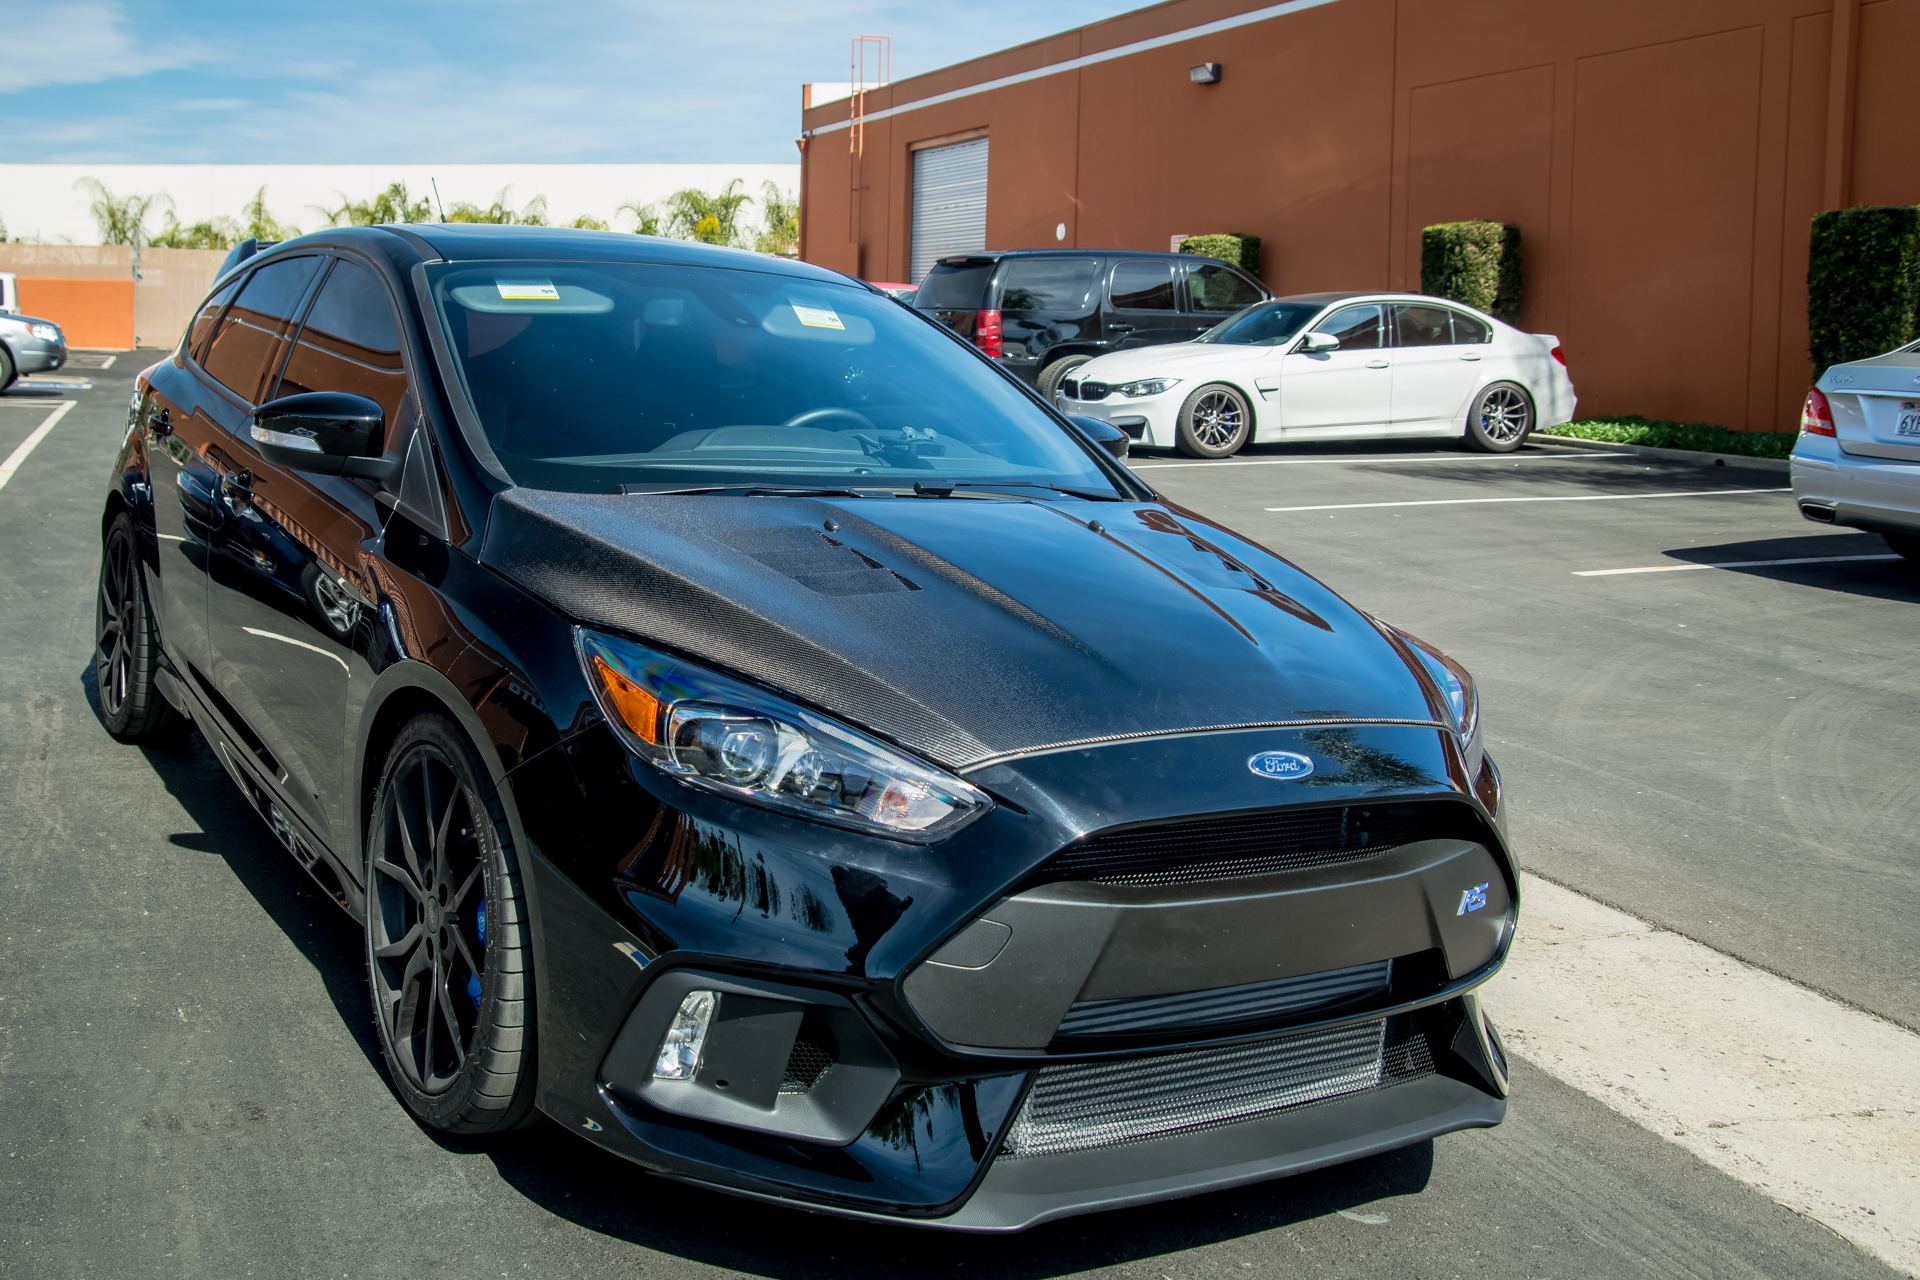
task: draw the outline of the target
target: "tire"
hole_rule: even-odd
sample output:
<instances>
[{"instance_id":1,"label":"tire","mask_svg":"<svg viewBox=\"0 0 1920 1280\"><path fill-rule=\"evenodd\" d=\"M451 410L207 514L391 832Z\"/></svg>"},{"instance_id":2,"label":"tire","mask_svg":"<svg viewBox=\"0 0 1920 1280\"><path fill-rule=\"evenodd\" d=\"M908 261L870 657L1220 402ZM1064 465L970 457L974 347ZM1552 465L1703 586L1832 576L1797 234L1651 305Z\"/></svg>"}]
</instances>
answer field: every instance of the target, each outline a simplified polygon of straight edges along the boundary
<instances>
[{"instance_id":1,"label":"tire","mask_svg":"<svg viewBox=\"0 0 1920 1280\"><path fill-rule=\"evenodd\" d=\"M1518 449L1532 430L1534 419L1533 401L1523 387L1511 382L1494 382L1481 392L1468 415L1466 438L1475 449L1492 453L1509 453Z\"/></svg>"},{"instance_id":2,"label":"tire","mask_svg":"<svg viewBox=\"0 0 1920 1280\"><path fill-rule=\"evenodd\" d=\"M154 675L160 663L160 641L145 588L137 537L131 515L123 511L112 520L105 536L96 604L96 644L94 661L103 724L112 736L127 743L161 738L181 726L181 717L155 686Z\"/></svg>"},{"instance_id":3,"label":"tire","mask_svg":"<svg viewBox=\"0 0 1920 1280\"><path fill-rule=\"evenodd\" d=\"M1089 362L1093 357L1082 355L1063 357L1044 366L1036 380L1036 388L1043 399L1051 404L1062 380L1072 371Z\"/></svg>"},{"instance_id":4,"label":"tire","mask_svg":"<svg viewBox=\"0 0 1920 1280\"><path fill-rule=\"evenodd\" d=\"M16 368L9 352L4 346L0 346L0 392L4 392L16 380Z\"/></svg>"},{"instance_id":5,"label":"tire","mask_svg":"<svg viewBox=\"0 0 1920 1280\"><path fill-rule=\"evenodd\" d=\"M1210 459L1231 456L1246 444L1251 432L1251 413L1245 397L1232 387L1218 383L1203 385L1188 396L1179 413L1176 446L1180 452L1192 457Z\"/></svg>"},{"instance_id":6,"label":"tire","mask_svg":"<svg viewBox=\"0 0 1920 1280\"><path fill-rule=\"evenodd\" d=\"M1911 563L1920 564L1920 536L1893 534L1882 534L1890 549L1903 557Z\"/></svg>"},{"instance_id":7,"label":"tire","mask_svg":"<svg viewBox=\"0 0 1920 1280\"><path fill-rule=\"evenodd\" d=\"M472 1135L502 1132L534 1123L535 1061L531 938L521 873L499 795L468 738L450 716L438 710L421 713L403 727L388 754L370 811L365 915L368 977L378 1035L395 1092L422 1123L441 1132Z\"/></svg>"}]
</instances>

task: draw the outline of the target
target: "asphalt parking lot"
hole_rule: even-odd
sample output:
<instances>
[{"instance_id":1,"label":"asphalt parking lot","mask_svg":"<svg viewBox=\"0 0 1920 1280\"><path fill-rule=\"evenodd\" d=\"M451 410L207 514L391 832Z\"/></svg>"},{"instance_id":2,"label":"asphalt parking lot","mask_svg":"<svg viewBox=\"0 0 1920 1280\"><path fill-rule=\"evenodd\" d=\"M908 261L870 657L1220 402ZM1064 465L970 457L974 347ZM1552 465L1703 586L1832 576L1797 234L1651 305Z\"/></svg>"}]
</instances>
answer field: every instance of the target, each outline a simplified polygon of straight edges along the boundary
<instances>
[{"instance_id":1,"label":"asphalt parking lot","mask_svg":"<svg viewBox=\"0 0 1920 1280\"><path fill-rule=\"evenodd\" d=\"M1031 1278L1092 1271L1115 1276L1841 1276L1894 1274L1846 1241L1521 1060L1508 1123L1279 1183L981 1240L868 1227L736 1201L652 1178L550 1126L485 1146L441 1139L418 1128L387 1088L365 1000L357 928L311 888L195 737L174 748L121 747L96 723L90 659L100 503L138 362L124 355L87 390L0 396L0 460L73 399L0 494L0 1064L0 1275L290 1275L888 1275L940 1269ZM1527 870L1910 1028L1920 1021L1915 985L1916 688L1905 675L1920 572L1884 554L1879 540L1799 521L1780 473L1540 449L1501 459L1426 445L1254 452L1224 464L1142 456L1139 471L1175 501L1265 543L1368 609L1449 650L1477 674ZM1812 558L1823 563L1579 576L1593 570Z\"/></svg>"}]
</instances>

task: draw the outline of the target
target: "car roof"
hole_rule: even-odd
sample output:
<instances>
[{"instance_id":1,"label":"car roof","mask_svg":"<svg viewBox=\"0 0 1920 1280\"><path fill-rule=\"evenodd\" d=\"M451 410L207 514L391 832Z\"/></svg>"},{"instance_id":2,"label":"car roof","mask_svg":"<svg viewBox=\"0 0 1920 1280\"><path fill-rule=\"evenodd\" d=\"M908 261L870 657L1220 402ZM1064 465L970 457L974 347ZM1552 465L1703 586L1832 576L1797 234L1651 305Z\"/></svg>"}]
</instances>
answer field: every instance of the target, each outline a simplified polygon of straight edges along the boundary
<instances>
[{"instance_id":1,"label":"car roof","mask_svg":"<svg viewBox=\"0 0 1920 1280\"><path fill-rule=\"evenodd\" d=\"M956 259L975 261L989 261L1018 256L1079 257L1125 257L1222 261L1207 255L1149 250L1088 248L1061 248L1046 249L986 250L944 255L935 260L935 265L944 265Z\"/></svg>"}]
</instances>

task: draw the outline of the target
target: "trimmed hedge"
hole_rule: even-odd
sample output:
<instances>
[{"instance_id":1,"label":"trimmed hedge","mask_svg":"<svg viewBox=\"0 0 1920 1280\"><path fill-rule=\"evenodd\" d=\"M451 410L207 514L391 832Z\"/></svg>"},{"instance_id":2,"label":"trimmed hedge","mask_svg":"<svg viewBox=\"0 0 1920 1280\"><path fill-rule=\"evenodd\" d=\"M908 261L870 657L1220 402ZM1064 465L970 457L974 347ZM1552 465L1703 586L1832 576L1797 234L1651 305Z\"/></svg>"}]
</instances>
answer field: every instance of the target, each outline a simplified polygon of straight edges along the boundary
<instances>
[{"instance_id":1,"label":"trimmed hedge","mask_svg":"<svg viewBox=\"0 0 1920 1280\"><path fill-rule=\"evenodd\" d=\"M1718 426L1649 419L1636 415L1602 419L1586 419L1545 429L1542 434L1641 446L1771 458L1788 458L1799 433L1732 431Z\"/></svg>"},{"instance_id":2,"label":"trimmed hedge","mask_svg":"<svg viewBox=\"0 0 1920 1280\"><path fill-rule=\"evenodd\" d=\"M1261 237L1255 235L1222 233L1186 237L1181 242L1179 252L1217 258L1259 278Z\"/></svg>"},{"instance_id":3,"label":"trimmed hedge","mask_svg":"<svg viewBox=\"0 0 1920 1280\"><path fill-rule=\"evenodd\" d=\"M1818 213L1813 219L1808 277L1808 310L1810 354L1819 374L1834 364L1877 356L1913 341L1920 333L1920 206L1866 206Z\"/></svg>"},{"instance_id":4,"label":"trimmed hedge","mask_svg":"<svg viewBox=\"0 0 1920 1280\"><path fill-rule=\"evenodd\" d=\"M1516 224L1480 221L1431 225L1422 232L1421 291L1426 294L1458 301L1511 324L1519 324L1523 278L1520 228Z\"/></svg>"}]
</instances>

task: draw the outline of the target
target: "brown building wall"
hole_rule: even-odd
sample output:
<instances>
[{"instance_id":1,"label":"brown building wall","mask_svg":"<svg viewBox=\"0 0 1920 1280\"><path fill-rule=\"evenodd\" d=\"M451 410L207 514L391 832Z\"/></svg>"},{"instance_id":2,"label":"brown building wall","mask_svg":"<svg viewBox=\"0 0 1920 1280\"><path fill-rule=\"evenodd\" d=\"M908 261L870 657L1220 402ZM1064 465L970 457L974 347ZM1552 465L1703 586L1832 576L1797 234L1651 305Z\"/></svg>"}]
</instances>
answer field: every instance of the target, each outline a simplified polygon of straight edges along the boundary
<instances>
[{"instance_id":1,"label":"brown building wall","mask_svg":"<svg viewBox=\"0 0 1920 1280\"><path fill-rule=\"evenodd\" d=\"M1282 293L1339 288L1419 288L1420 228L1438 222L1488 217L1521 225L1526 253L1525 327L1562 338L1586 414L1641 413L1757 430L1791 430L1810 378L1805 317L1808 226L1816 211L1858 203L1920 203L1920 129L1912 125L1910 69L1920 52L1920 0L1339 0L934 104L924 100L1253 11L1250 0L1178 0L870 92L861 155L850 155L845 100L803 112L803 258L874 279L907 280L914 144L985 129L990 142L986 241L993 249L1065 246L1165 249L1173 233L1246 232L1262 235L1265 282ZM1186 68L1204 60L1225 65L1220 85L1191 85Z\"/></svg>"}]
</instances>

